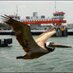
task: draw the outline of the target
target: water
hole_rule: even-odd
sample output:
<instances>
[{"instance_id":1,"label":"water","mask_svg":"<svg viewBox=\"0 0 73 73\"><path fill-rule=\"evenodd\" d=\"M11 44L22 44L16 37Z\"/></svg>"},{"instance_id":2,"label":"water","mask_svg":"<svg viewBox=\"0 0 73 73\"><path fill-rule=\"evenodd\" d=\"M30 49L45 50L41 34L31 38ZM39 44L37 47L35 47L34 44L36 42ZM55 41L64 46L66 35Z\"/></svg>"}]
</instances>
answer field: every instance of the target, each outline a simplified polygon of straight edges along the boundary
<instances>
[{"instance_id":1,"label":"water","mask_svg":"<svg viewBox=\"0 0 73 73\"><path fill-rule=\"evenodd\" d=\"M32 60L28 60L16 59L16 56L24 55L24 53L21 46L19 44L15 38L15 36L4 36L7 37L11 37L13 38L13 42L12 47L8 47L2 48L0 46L0 72L73 72L73 48L56 48L54 52L47 54L37 59ZM53 37L48 40L48 41L52 41L62 43L68 44L72 45L73 43L73 36L70 36L66 37ZM38 37L36 36L35 36L34 39ZM0 36L1 39L3 36Z\"/></svg>"}]
</instances>

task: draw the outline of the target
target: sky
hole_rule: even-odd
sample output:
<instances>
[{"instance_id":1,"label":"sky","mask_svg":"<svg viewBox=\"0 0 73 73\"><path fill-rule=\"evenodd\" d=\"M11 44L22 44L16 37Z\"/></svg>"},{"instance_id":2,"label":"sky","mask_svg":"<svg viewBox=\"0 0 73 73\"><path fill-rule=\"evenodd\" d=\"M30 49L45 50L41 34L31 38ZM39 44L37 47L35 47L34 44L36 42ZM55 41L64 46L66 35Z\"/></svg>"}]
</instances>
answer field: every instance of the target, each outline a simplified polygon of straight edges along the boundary
<instances>
[{"instance_id":1,"label":"sky","mask_svg":"<svg viewBox=\"0 0 73 73\"><path fill-rule=\"evenodd\" d=\"M18 14L21 18L22 19L23 19L27 16L32 16L32 12L38 12L38 16L45 15L46 17L50 17L51 18L52 17L54 12L55 12L55 2L56 4L56 11L61 11L65 12L65 20L67 20L67 23L73 23L73 1L55 1L57 2L53 1L0 1L0 15L5 15L3 14L12 15L16 14L17 10L18 7ZM0 18L1 20L1 16Z\"/></svg>"}]
</instances>

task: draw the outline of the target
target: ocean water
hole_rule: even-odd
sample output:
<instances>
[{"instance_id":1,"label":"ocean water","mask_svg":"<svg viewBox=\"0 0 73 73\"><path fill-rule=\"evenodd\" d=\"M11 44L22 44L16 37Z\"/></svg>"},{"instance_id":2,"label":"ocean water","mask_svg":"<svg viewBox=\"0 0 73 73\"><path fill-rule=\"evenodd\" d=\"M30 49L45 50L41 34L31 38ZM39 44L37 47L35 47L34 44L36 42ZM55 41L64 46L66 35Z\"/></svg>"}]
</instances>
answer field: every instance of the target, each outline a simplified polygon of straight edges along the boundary
<instances>
[{"instance_id":1,"label":"ocean water","mask_svg":"<svg viewBox=\"0 0 73 73\"><path fill-rule=\"evenodd\" d=\"M54 52L47 54L41 57L36 59L30 60L16 59L17 56L20 56L25 54L22 48L17 41L15 37L16 36L4 36L7 37L12 37L13 41L12 47L6 47L4 48L0 47L0 72L45 72L43 73L48 72L73 72L73 48L56 48ZM53 37L49 39L48 40L48 41L52 41L66 44L71 45L73 45L73 36L70 36L66 37ZM33 39L37 38L37 36L32 36L35 38ZM0 38L2 38L4 37L0 35Z\"/></svg>"}]
</instances>

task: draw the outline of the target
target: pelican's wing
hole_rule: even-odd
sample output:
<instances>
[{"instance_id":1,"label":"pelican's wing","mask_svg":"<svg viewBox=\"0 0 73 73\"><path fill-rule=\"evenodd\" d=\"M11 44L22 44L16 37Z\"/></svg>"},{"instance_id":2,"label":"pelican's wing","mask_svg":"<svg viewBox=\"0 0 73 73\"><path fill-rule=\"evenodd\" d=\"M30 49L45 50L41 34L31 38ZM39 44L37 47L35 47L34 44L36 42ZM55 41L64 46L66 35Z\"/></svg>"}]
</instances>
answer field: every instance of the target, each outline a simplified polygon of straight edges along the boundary
<instances>
[{"instance_id":1,"label":"pelican's wing","mask_svg":"<svg viewBox=\"0 0 73 73\"><path fill-rule=\"evenodd\" d=\"M48 30L47 30L41 34L39 35L37 39L40 38L46 34L49 33L48 38L49 38L53 35L50 34L50 32L54 30L55 32L55 28L53 27L51 28Z\"/></svg>"},{"instance_id":2,"label":"pelican's wing","mask_svg":"<svg viewBox=\"0 0 73 73\"><path fill-rule=\"evenodd\" d=\"M13 30L14 29L16 36L16 38L20 44L23 48L24 51L27 52L31 51L34 52L42 52L40 51L45 52L47 51L45 50L44 50L39 46L37 44L34 40L30 31L30 27L26 24L23 24L22 22L15 20L12 18L7 17L6 20L7 21L3 21L6 23L11 26L12 26Z\"/></svg>"},{"instance_id":3,"label":"pelican's wing","mask_svg":"<svg viewBox=\"0 0 73 73\"><path fill-rule=\"evenodd\" d=\"M43 33L36 39L36 42L40 42L38 41L45 43L50 37L56 33L56 31L53 27L53 29L50 29L50 30Z\"/></svg>"}]
</instances>

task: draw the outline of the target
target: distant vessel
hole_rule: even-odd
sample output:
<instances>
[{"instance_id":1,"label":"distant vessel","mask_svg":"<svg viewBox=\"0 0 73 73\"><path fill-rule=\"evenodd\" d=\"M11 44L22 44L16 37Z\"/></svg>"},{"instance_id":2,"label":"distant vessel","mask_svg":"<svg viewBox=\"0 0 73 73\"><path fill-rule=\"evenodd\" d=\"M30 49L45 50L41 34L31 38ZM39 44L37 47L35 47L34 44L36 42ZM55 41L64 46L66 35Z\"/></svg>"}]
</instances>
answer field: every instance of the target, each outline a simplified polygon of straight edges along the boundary
<instances>
[{"instance_id":1,"label":"distant vessel","mask_svg":"<svg viewBox=\"0 0 73 73\"><path fill-rule=\"evenodd\" d=\"M11 30L10 27L3 23L0 23L0 36L1 38L0 38L0 47L8 47L8 46L11 46L12 43L12 37L11 36L6 37L6 36L3 35L12 35L13 33L12 29ZM2 36L2 37L1 36Z\"/></svg>"},{"instance_id":2,"label":"distant vessel","mask_svg":"<svg viewBox=\"0 0 73 73\"><path fill-rule=\"evenodd\" d=\"M14 35L15 34L13 30L9 30L5 29L7 30L1 29L0 31L0 35Z\"/></svg>"},{"instance_id":3,"label":"distant vessel","mask_svg":"<svg viewBox=\"0 0 73 73\"><path fill-rule=\"evenodd\" d=\"M11 27L4 23L0 23L0 35L13 35L14 33L14 32L11 28Z\"/></svg>"},{"instance_id":4,"label":"distant vessel","mask_svg":"<svg viewBox=\"0 0 73 73\"><path fill-rule=\"evenodd\" d=\"M11 46L12 42L12 38L1 38L0 41L0 47L6 47Z\"/></svg>"}]
</instances>

